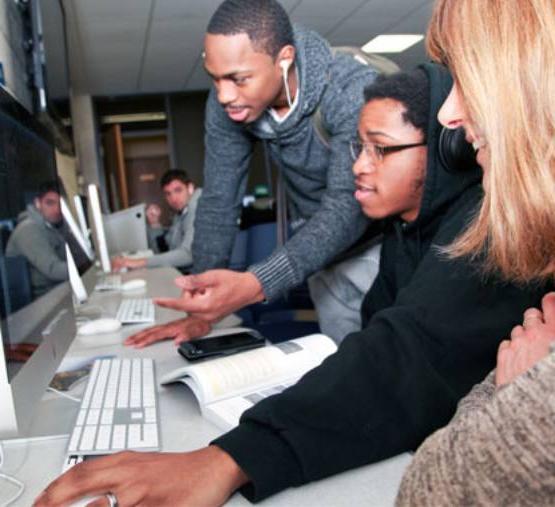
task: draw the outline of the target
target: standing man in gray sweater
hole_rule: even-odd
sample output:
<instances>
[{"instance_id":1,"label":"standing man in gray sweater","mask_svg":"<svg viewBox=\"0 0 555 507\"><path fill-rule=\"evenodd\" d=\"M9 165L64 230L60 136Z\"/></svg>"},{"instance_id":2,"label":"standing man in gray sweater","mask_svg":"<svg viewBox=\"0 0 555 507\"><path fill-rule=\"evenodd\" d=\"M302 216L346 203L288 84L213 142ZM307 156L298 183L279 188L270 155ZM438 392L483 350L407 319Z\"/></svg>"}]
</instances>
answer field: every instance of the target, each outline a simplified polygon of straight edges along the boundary
<instances>
[{"instance_id":1,"label":"standing man in gray sweater","mask_svg":"<svg viewBox=\"0 0 555 507\"><path fill-rule=\"evenodd\" d=\"M204 192L199 202L193 251L195 275L177 280L184 293L179 300L161 300L162 305L185 311L191 315L213 322L245 305L276 298L317 272L327 268L324 283L314 278L309 281L312 296L319 314L322 331L340 341L347 332L360 328L360 304L377 271L377 263L369 260L367 252L343 263L345 251L359 239L368 224L353 196L354 186L350 172L349 143L356 134L356 123L363 100L363 88L375 79L375 71L346 55L333 55L329 44L316 33L299 27L293 28L286 12L276 0L225 0L210 20L205 39L205 67L215 83L206 105ZM292 237L263 261L251 266L243 273L222 269L227 267L247 182L249 162L256 140L263 141L280 172L285 186ZM329 143L321 138L313 117L319 110L323 126L329 134Z\"/></svg>"}]
</instances>

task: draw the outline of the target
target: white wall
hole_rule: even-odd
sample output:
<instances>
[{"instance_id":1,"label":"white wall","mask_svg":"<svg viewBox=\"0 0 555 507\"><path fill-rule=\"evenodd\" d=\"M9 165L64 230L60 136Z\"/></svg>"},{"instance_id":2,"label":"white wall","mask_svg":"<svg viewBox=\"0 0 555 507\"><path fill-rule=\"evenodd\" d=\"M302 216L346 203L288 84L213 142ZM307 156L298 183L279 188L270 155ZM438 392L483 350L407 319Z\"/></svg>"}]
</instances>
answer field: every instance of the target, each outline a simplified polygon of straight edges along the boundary
<instances>
[{"instance_id":1,"label":"white wall","mask_svg":"<svg viewBox=\"0 0 555 507\"><path fill-rule=\"evenodd\" d=\"M18 7L14 0L0 0L0 61L3 65L6 87L10 93L16 97L27 109L32 110L32 95L26 83L25 53L22 45L23 41L21 15Z\"/></svg>"}]
</instances>

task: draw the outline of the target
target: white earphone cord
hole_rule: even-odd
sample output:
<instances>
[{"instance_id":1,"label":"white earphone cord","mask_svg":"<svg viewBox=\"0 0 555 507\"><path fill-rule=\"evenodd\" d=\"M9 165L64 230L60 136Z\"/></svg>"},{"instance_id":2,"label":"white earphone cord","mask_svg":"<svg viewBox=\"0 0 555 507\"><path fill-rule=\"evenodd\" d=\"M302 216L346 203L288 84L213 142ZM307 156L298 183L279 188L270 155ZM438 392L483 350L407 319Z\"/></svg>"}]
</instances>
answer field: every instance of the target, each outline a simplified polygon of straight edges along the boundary
<instances>
[{"instance_id":1,"label":"white earphone cord","mask_svg":"<svg viewBox=\"0 0 555 507\"><path fill-rule=\"evenodd\" d=\"M2 473L0 473L0 479L3 479L12 484L18 487L19 489L15 495L10 499L1 505L6 507L10 505L16 501L22 495L25 488L24 484L18 480L12 477ZM3 448L1 442L0 443L0 469L4 463L4 459Z\"/></svg>"},{"instance_id":2,"label":"white earphone cord","mask_svg":"<svg viewBox=\"0 0 555 507\"><path fill-rule=\"evenodd\" d=\"M291 109L292 106L291 94L290 91L288 81L288 75L289 63L285 61L281 61L280 65L282 69L282 73L287 100L288 104Z\"/></svg>"}]
</instances>

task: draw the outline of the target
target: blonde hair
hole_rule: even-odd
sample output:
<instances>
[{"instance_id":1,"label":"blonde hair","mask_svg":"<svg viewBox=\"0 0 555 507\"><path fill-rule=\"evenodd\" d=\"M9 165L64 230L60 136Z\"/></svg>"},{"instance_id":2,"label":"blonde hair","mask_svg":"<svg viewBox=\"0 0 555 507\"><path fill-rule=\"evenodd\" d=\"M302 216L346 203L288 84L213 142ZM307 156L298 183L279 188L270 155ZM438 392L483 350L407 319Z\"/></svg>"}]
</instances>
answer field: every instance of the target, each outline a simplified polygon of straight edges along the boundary
<instances>
[{"instance_id":1,"label":"blonde hair","mask_svg":"<svg viewBox=\"0 0 555 507\"><path fill-rule=\"evenodd\" d=\"M483 253L486 272L499 272L507 279L520 282L552 280L555 273L555 73L552 66L555 56L555 0L437 0L427 34L427 49L431 56L449 67L458 86L470 120L487 142L489 162L484 172L485 195L481 208L469 227L446 251L453 257L468 256L475 258Z\"/></svg>"}]
</instances>

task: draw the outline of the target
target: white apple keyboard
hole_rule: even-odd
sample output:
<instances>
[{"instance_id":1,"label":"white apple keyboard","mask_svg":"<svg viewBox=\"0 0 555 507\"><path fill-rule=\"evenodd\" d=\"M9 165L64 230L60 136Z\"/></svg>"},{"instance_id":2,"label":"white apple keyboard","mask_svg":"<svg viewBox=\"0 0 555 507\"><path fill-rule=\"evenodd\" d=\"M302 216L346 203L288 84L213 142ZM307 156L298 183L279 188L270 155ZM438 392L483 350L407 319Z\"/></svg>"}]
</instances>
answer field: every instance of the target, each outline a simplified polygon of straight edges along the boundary
<instances>
[{"instance_id":1,"label":"white apple keyboard","mask_svg":"<svg viewBox=\"0 0 555 507\"><path fill-rule=\"evenodd\" d=\"M122 279L121 275L109 274L111 275L103 275L97 282L95 286L95 291L116 291L121 290L122 284Z\"/></svg>"},{"instance_id":2,"label":"white apple keyboard","mask_svg":"<svg viewBox=\"0 0 555 507\"><path fill-rule=\"evenodd\" d=\"M84 456L104 455L126 450L155 451L160 449L160 437L158 407L158 394L156 390L154 363L152 359L140 358L110 359L97 359L93 365L75 424L68 444L67 459L63 466L64 471L85 459Z\"/></svg>"},{"instance_id":3,"label":"white apple keyboard","mask_svg":"<svg viewBox=\"0 0 555 507\"><path fill-rule=\"evenodd\" d=\"M155 319L155 308L152 299L144 298L127 298L122 300L116 314L115 318L123 324L148 323L154 323Z\"/></svg>"}]
</instances>

